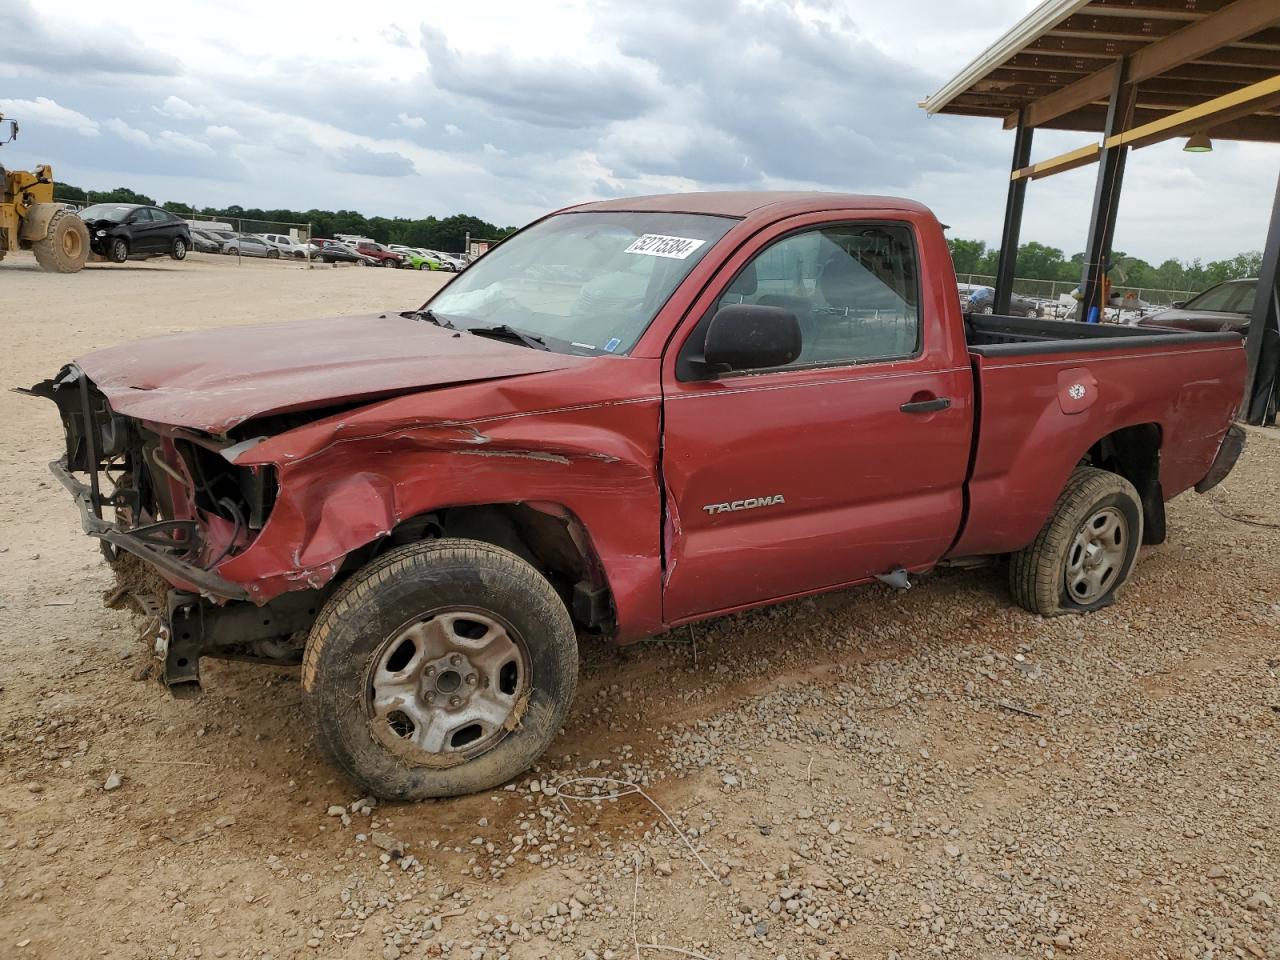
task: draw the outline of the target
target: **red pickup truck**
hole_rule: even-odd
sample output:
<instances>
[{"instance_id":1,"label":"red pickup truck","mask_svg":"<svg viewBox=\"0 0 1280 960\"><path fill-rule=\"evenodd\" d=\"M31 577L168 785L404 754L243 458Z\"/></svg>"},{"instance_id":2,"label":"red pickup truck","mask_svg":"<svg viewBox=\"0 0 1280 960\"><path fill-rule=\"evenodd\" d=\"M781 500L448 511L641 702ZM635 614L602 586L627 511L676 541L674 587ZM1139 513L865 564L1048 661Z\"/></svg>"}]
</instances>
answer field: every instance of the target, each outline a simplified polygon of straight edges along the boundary
<instances>
[{"instance_id":1,"label":"red pickup truck","mask_svg":"<svg viewBox=\"0 0 1280 960\"><path fill-rule=\"evenodd\" d=\"M612 200L555 212L506 240L415 311L186 333L96 351L32 389L60 407L67 454L52 466L112 563L163 575L161 595L140 599L157 615L159 676L176 692L197 690L201 656L302 663L303 693L325 751L351 778L382 797L423 798L492 788L530 766L561 726L576 683L579 635L621 644L711 616L879 579L899 585L944 560L1007 555L1013 600L1041 616L1090 611L1110 603L1133 569L1139 547L1165 538L1164 501L1194 486L1204 491L1231 470L1244 440L1233 422L1245 374L1240 338L1232 333L1188 333L961 314L944 230L926 207L899 199L808 193L708 193Z\"/></svg>"}]
</instances>

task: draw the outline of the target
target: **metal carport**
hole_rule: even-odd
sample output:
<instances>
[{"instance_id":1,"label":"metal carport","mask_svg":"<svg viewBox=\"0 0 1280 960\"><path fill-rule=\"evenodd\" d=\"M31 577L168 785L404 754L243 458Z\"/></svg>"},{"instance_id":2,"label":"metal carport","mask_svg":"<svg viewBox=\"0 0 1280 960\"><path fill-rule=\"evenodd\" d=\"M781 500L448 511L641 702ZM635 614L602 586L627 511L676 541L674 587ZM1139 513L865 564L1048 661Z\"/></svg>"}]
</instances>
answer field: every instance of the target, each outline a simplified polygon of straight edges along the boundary
<instances>
[{"instance_id":1,"label":"metal carport","mask_svg":"<svg viewBox=\"0 0 1280 960\"><path fill-rule=\"evenodd\" d=\"M1027 182L1094 162L1098 165L1082 278L1081 320L1101 312L1105 264L1110 251L1128 150L1176 137L1205 134L1214 139L1280 142L1280 0L1046 0L921 105L928 112L993 117L1015 131L1013 159L996 282L996 312L1008 312ZM1251 423L1262 423L1280 377L1280 183L1279 173L1247 348L1249 375L1242 415ZM1076 149L1037 163L1030 162L1033 133L1036 128L1081 131L1096 135Z\"/></svg>"}]
</instances>

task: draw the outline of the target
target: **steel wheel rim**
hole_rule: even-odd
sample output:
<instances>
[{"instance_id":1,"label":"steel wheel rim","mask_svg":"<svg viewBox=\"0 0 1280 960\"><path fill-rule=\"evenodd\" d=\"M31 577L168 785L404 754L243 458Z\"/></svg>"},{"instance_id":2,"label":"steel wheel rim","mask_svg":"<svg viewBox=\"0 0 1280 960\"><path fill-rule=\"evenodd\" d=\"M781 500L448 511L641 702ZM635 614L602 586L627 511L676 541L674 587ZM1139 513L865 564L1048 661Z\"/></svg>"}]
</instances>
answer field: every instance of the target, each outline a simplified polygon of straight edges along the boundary
<instances>
[{"instance_id":1,"label":"steel wheel rim","mask_svg":"<svg viewBox=\"0 0 1280 960\"><path fill-rule=\"evenodd\" d=\"M495 747L516 725L531 682L531 665L524 639L507 623L487 611L455 605L413 619L391 634L371 659L366 686L366 708L375 737L401 755L435 765L471 759Z\"/></svg>"},{"instance_id":2,"label":"steel wheel rim","mask_svg":"<svg viewBox=\"0 0 1280 960\"><path fill-rule=\"evenodd\" d=\"M1064 580L1067 593L1075 602L1085 604L1095 601L1113 587L1118 579L1128 554L1130 533L1128 520L1117 507L1109 506L1095 511L1081 526L1068 551Z\"/></svg>"},{"instance_id":3,"label":"steel wheel rim","mask_svg":"<svg viewBox=\"0 0 1280 960\"><path fill-rule=\"evenodd\" d=\"M82 249L82 239L79 233L75 230L68 229L62 236L62 246L63 252L66 257L74 259L79 257Z\"/></svg>"}]
</instances>

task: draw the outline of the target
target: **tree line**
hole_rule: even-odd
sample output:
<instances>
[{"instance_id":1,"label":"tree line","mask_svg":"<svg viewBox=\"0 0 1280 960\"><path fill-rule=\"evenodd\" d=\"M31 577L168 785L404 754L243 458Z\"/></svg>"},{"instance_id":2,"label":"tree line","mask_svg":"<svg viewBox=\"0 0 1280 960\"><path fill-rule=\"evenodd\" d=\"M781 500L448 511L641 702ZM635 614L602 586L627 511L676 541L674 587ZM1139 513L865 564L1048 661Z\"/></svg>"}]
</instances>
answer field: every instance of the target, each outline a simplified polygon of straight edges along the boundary
<instances>
[{"instance_id":1,"label":"tree line","mask_svg":"<svg viewBox=\"0 0 1280 960\"><path fill-rule=\"evenodd\" d=\"M448 251L463 251L467 233L474 239L500 239L516 231L516 226L501 227L473 216L458 214L443 218L431 216L422 219L371 217L349 210L334 211L244 208L235 204L224 208L204 207L173 201L158 204L150 197L122 186L109 191L88 190L57 182L54 192L58 199L91 203L112 202L157 205L180 215L210 217L233 221L311 224L312 236L332 237L336 234L358 234L383 242ZM1117 250L1111 257L1124 273L1124 280L1114 279L1117 286L1196 292L1226 280L1257 276L1261 261L1261 251L1244 252L1225 260L1205 262L1198 258L1187 261L1170 258L1156 266ZM1083 252L1066 257L1063 250L1032 241L1019 245L1016 273L1018 278L1076 283L1082 278ZM995 276L999 251L982 241L951 238L949 243L957 275Z\"/></svg>"},{"instance_id":2,"label":"tree line","mask_svg":"<svg viewBox=\"0 0 1280 960\"><path fill-rule=\"evenodd\" d=\"M1112 251L1111 260L1124 274L1123 280L1113 273L1113 285L1126 287L1198 292L1223 281L1257 276L1261 265L1261 251L1243 252L1228 259L1205 262L1198 258L1187 261L1170 258L1156 266L1121 251ZM1076 253L1067 258L1062 250L1033 241L1019 245L1015 274L1019 278L1080 283L1084 254ZM995 276L1000 250L989 248L984 241L950 238L949 243L957 275Z\"/></svg>"},{"instance_id":3,"label":"tree line","mask_svg":"<svg viewBox=\"0 0 1280 960\"><path fill-rule=\"evenodd\" d=\"M231 222L244 221L246 229L264 230L267 223L311 224L311 236L330 238L338 234L352 234L369 237L383 243L394 243L448 252L463 251L467 234L473 239L500 239L519 229L513 226L501 227L474 216L458 214L442 218L431 216L422 219L371 217L349 210L336 211L245 208L235 204L224 208L204 207L173 201L158 203L150 197L126 187L118 187L110 191L88 190L64 183L55 183L55 197L60 200L88 203L134 203L158 206L184 217L211 217Z\"/></svg>"}]
</instances>

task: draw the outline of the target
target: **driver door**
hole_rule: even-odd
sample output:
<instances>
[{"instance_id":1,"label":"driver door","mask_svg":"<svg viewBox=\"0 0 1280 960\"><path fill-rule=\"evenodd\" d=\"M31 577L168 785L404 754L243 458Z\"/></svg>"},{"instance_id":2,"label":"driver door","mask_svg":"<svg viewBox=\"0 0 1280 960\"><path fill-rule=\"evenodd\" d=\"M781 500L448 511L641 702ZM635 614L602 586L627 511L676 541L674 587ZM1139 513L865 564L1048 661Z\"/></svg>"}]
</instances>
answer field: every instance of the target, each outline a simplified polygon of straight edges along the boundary
<instances>
[{"instance_id":1,"label":"driver door","mask_svg":"<svg viewBox=\"0 0 1280 960\"><path fill-rule=\"evenodd\" d=\"M674 362L664 362L664 446L662 468L668 503L663 616L673 623L867 579L898 568L925 569L944 555L960 526L972 423L970 370L952 359L932 299L922 301L914 226L900 221L847 221L819 223L802 230L779 228L756 244L754 253L730 261L695 309L702 311ZM750 303L786 308L800 319L803 350L794 362L774 369L711 374L686 361L699 355L709 321L720 305Z\"/></svg>"},{"instance_id":2,"label":"driver door","mask_svg":"<svg viewBox=\"0 0 1280 960\"><path fill-rule=\"evenodd\" d=\"M141 207L131 214L128 221L130 227L131 241L131 253L152 253L157 251L157 224L153 218L152 211L146 207Z\"/></svg>"}]
</instances>

